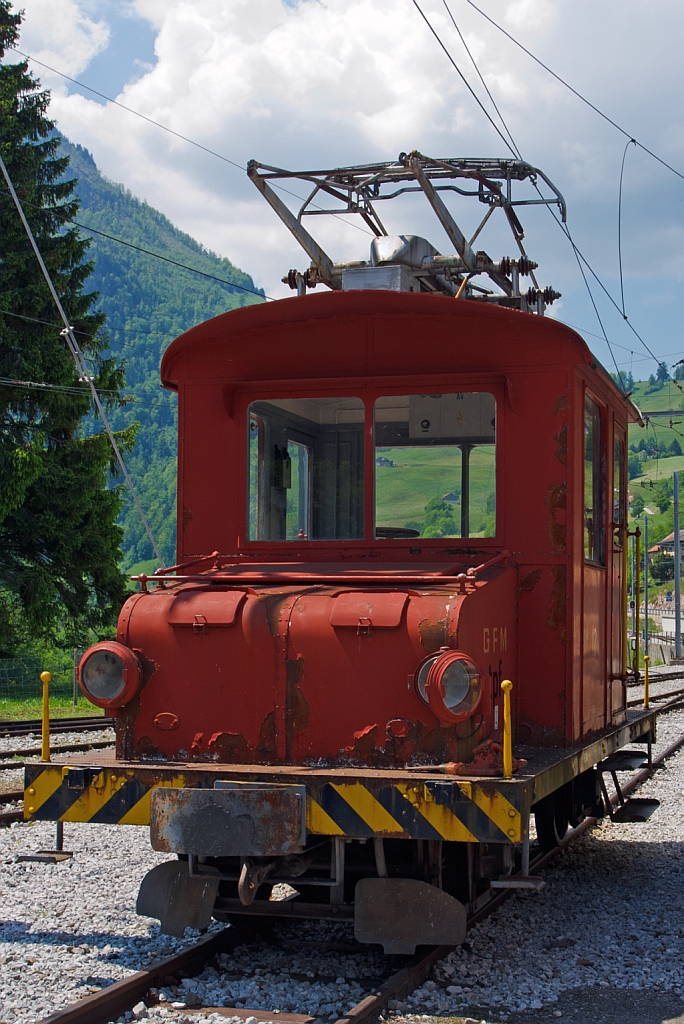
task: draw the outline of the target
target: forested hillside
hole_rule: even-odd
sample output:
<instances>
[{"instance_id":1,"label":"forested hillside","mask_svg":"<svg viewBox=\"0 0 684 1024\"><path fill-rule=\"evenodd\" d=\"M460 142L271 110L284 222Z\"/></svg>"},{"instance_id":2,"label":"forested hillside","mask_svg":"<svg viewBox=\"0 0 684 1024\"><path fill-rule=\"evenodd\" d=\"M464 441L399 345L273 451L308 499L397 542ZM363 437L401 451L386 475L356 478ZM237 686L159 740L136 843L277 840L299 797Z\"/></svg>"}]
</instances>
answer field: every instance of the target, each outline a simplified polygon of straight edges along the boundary
<instances>
[{"instance_id":1,"label":"forested hillside","mask_svg":"<svg viewBox=\"0 0 684 1024\"><path fill-rule=\"evenodd\" d=\"M172 565L175 549L176 398L159 387L159 364L164 351L176 336L191 326L235 307L261 301L259 296L210 280L93 233L82 231L93 240L89 255L95 262L95 271L87 282L87 289L100 292L99 306L107 315L107 329L112 349L126 360L126 391L134 400L122 409L112 410L111 419L115 430L140 422L135 449L127 458L127 465L165 560ZM62 150L72 160L66 176L78 178L76 193L82 202L78 222L207 273L253 290L252 279L226 259L220 258L174 227L166 217L117 184L104 179L87 150L62 139ZM128 499L124 515L124 569L154 556L134 506Z\"/></svg>"}]
</instances>

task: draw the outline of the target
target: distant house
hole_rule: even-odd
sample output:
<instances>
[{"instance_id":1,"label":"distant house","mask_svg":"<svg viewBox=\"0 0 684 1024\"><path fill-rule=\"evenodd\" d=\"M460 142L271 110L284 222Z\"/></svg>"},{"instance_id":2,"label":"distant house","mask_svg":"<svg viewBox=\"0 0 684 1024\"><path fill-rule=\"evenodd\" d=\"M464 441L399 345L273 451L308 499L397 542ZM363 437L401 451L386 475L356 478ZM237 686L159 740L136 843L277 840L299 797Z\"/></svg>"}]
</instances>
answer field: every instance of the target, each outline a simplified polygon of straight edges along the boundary
<instances>
[{"instance_id":1,"label":"distant house","mask_svg":"<svg viewBox=\"0 0 684 1024\"><path fill-rule=\"evenodd\" d=\"M453 492L449 492L443 496L443 500L447 502L454 503L459 503L459 496Z\"/></svg>"},{"instance_id":2,"label":"distant house","mask_svg":"<svg viewBox=\"0 0 684 1024\"><path fill-rule=\"evenodd\" d=\"M383 456L376 457L376 466L381 467L389 467L387 468L395 467L395 463L391 460Z\"/></svg>"},{"instance_id":3,"label":"distant house","mask_svg":"<svg viewBox=\"0 0 684 1024\"><path fill-rule=\"evenodd\" d=\"M673 532L649 549L649 559L658 554L667 554L674 557L674 546L675 534ZM680 540L682 560L684 563L684 530L680 530Z\"/></svg>"}]
</instances>

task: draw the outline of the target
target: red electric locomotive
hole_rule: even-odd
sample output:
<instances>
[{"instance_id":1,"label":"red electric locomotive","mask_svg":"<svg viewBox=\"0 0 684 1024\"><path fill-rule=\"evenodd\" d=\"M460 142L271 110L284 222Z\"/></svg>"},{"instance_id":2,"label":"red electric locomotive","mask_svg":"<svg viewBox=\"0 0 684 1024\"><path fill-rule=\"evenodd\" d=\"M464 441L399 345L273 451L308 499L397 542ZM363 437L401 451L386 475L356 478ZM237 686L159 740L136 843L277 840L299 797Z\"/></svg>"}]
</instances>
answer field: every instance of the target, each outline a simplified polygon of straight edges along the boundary
<instances>
[{"instance_id":1,"label":"red electric locomotive","mask_svg":"<svg viewBox=\"0 0 684 1024\"><path fill-rule=\"evenodd\" d=\"M300 174L314 189L296 218L268 184L288 174L251 163L249 175L312 257L311 269L287 275L298 297L234 310L187 331L168 348L161 367L162 385L179 393L178 565L144 578L120 613L116 642L98 643L82 657L79 682L88 699L116 715L116 756L89 754L27 768L26 816L33 819L150 824L153 848L179 855L143 879L137 908L173 933L244 913L353 920L357 938L403 953L422 943L461 942L466 914L500 886L529 886L530 814L542 844L554 843L584 815L602 813L602 771L621 769L619 747L653 740L655 715L626 707L626 441L628 424L640 415L571 329L542 315L557 293L538 287L516 214L518 203L556 203L564 216L562 197L539 171L515 161L433 160L403 153L396 163ZM443 200L447 192L474 194L490 213L500 206L511 226L521 255L495 262L467 242ZM301 224L329 200L337 213L359 212L373 233L370 260L335 265ZM376 212L377 201L417 189L426 196L457 252L445 256L417 235L388 235ZM279 881L291 886L290 899L268 899ZM512 195L527 180L538 186L531 200Z\"/></svg>"}]
</instances>

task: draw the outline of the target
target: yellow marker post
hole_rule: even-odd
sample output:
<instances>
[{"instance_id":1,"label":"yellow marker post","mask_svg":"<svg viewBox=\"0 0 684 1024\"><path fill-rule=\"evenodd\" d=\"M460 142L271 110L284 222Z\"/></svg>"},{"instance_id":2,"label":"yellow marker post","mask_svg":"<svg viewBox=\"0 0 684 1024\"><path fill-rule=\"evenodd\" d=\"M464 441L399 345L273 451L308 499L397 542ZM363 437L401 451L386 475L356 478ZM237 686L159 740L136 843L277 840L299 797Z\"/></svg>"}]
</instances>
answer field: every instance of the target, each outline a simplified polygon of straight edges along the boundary
<instances>
[{"instance_id":1,"label":"yellow marker post","mask_svg":"<svg viewBox=\"0 0 684 1024\"><path fill-rule=\"evenodd\" d=\"M509 679L501 682L501 689L504 695L503 718L503 777L506 779L512 779L512 733L510 692L512 689L512 683Z\"/></svg>"},{"instance_id":2,"label":"yellow marker post","mask_svg":"<svg viewBox=\"0 0 684 1024\"><path fill-rule=\"evenodd\" d=\"M649 708L649 670L650 656L644 654L644 708Z\"/></svg>"},{"instance_id":3,"label":"yellow marker post","mask_svg":"<svg viewBox=\"0 0 684 1024\"><path fill-rule=\"evenodd\" d=\"M50 734L49 711L49 684L51 680L51 672L45 671L40 674L42 685L42 731L41 754L41 761L46 762L50 762Z\"/></svg>"},{"instance_id":4,"label":"yellow marker post","mask_svg":"<svg viewBox=\"0 0 684 1024\"><path fill-rule=\"evenodd\" d=\"M621 603L622 659L621 673L625 679L629 671L628 628L628 588L627 584L628 564L628 540L629 534L626 522L622 528L621 534L622 538L621 577Z\"/></svg>"},{"instance_id":5,"label":"yellow marker post","mask_svg":"<svg viewBox=\"0 0 684 1024\"><path fill-rule=\"evenodd\" d=\"M635 532L635 619L634 627L635 639L634 674L636 683L638 681L639 667L640 611L641 569L641 531L637 525Z\"/></svg>"}]
</instances>

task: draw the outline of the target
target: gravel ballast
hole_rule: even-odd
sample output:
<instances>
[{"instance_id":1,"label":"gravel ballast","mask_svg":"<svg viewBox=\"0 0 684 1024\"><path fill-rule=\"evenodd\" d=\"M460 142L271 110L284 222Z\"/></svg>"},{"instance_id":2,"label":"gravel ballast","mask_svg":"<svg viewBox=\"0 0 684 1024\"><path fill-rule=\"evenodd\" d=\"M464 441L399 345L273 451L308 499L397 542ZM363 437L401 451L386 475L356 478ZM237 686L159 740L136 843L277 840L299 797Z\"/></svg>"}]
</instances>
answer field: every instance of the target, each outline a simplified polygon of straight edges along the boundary
<instances>
[{"instance_id":1,"label":"gravel ballast","mask_svg":"<svg viewBox=\"0 0 684 1024\"><path fill-rule=\"evenodd\" d=\"M545 872L546 888L539 894L519 894L469 933L467 943L441 962L430 981L391 1009L404 1015L493 1015L497 1022L522 1011L544 1009L552 1020L560 997L574 989L660 990L684 998L684 769L684 752L677 754L638 793L659 798L661 806L647 823L624 825L602 823L567 849ZM146 828L66 823L64 846L76 856L56 866L16 862L17 855L54 846L54 823L21 824L0 830L3 871L0 880L0 1018L8 1024L31 1024L73 1000L177 951L198 938L188 930L183 941L160 935L158 923L134 914L139 882L148 869L170 857L152 852ZM314 948L315 941L351 940L344 926L305 922L287 927L307 948L237 948L195 979L185 979L176 990L163 991L160 1005L148 1011L152 1017L177 1021L186 1005L231 1005L271 1011L307 1013L338 1017L400 964L371 951L360 955ZM670 713L659 722L659 750L684 731L684 711ZM203 1015L187 1015L197 1024Z\"/></svg>"}]
</instances>

